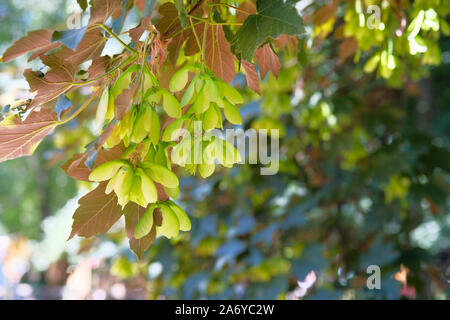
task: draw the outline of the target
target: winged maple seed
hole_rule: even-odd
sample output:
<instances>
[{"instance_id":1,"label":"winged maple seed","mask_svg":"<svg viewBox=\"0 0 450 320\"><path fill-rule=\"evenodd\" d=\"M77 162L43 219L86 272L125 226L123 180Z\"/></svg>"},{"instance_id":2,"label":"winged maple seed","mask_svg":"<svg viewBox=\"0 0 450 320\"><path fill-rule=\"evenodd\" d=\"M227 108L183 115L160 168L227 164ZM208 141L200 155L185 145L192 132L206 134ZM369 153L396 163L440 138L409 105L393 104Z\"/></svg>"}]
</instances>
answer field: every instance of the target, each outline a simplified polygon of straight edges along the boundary
<instances>
[{"instance_id":1,"label":"winged maple seed","mask_svg":"<svg viewBox=\"0 0 450 320\"><path fill-rule=\"evenodd\" d=\"M280 36L293 35L280 48L289 45L302 30L302 21L292 3L285 3L275 6L269 0L259 0L252 6L245 2L233 12L229 10L230 5L200 0L192 4L188 1L167 2L153 9L153 1L92 0L89 7L90 15L88 24L79 29L57 31L48 29L32 31L8 48L1 59L4 63L29 53L31 60L40 58L46 72L25 70L24 75L35 98L15 105L26 105L23 109L13 108L0 124L0 161L31 155L41 141L57 127L66 124L76 118L89 121L92 114L103 128L100 136L87 146L85 152L76 154L61 167L73 178L82 181L100 182L96 188L81 199L73 218L71 238L75 235L89 237L105 233L124 213L130 248L141 257L155 238L161 235L170 238L190 229L190 219L172 199L178 198L179 184L173 168L175 163L184 166L185 161L180 158L175 162L169 156L168 149L176 148L179 141L169 138L174 130L182 127L192 132L196 120L205 121L204 130L223 129L223 118L235 125L243 122L236 105L243 102L240 93L230 85L241 65L249 87L260 95L259 81L271 70L277 76L280 69L280 62L270 43ZM124 22L134 5L142 12L142 18L134 28L123 30ZM118 42L123 48L121 53L110 56L103 53L108 40ZM216 166L185 166L194 175L198 170L205 177L213 173ZM217 139L208 149L219 150L227 145ZM93 92L78 108L73 105L87 92ZM231 167L235 160L218 162ZM122 34L128 34L131 42L123 40ZM82 0L82 10L87 9ZM260 71L258 75L254 59ZM96 112L84 111L90 108Z\"/></svg>"}]
</instances>

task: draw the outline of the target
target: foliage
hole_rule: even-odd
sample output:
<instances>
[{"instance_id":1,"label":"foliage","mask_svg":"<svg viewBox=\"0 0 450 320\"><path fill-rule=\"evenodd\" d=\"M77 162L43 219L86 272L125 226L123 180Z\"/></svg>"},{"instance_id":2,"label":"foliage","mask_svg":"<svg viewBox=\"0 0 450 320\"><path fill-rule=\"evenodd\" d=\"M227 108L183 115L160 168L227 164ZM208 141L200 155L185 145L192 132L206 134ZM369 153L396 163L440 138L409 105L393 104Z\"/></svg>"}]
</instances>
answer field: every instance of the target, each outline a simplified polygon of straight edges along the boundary
<instances>
[{"instance_id":1,"label":"foliage","mask_svg":"<svg viewBox=\"0 0 450 320\"><path fill-rule=\"evenodd\" d=\"M312 270L318 271L324 284L309 297L324 298L352 297L361 298L397 298L400 294L399 284L385 272L381 291L374 293L365 288L365 268L374 262L394 274L404 262L415 276L407 281L423 296L427 296L424 286L440 282L429 275L432 257L411 240L412 234L423 222L444 217L448 208L448 116L448 95L431 102L415 82L430 73L426 65L440 65L441 59L440 33L448 34L448 1L319 1L307 7L301 18L295 7L296 1L235 1L233 5L212 1L175 1L148 8L150 1L94 0L90 2L90 19L86 30L57 31L43 38L31 32L4 53L3 61L33 50L49 70L45 73L28 70L24 71L32 92L38 92L32 101L15 103L0 125L1 160L30 154L45 135L58 125L64 132L73 121L98 122L102 129L91 143L63 166L68 175L78 180L100 182L98 187L82 198L75 213L72 235L90 236L105 233L124 213L130 246L140 258L159 234L172 240L157 240L144 259L161 263L165 272L157 280L166 296L190 298L281 298ZM244 165L232 166L240 159L215 158L224 168L187 164L188 153L173 159L167 151L188 148L171 135L182 126L193 134L196 120L203 120L202 132L232 124L255 128L281 128L280 173L276 176L259 176L259 166ZM143 16L138 26L126 31L132 40L127 44L119 36L121 25L135 5ZM107 39L116 39L125 49L112 57L101 55ZM75 90L92 86L92 94L77 110L64 99L80 100ZM116 274L123 265L136 276L134 263L120 257L114 268ZM230 147L215 138L204 142L215 151ZM375 4L381 8L380 22L367 12L368 6ZM179 230L188 231L191 225L181 207L186 209L192 219L192 233L178 235ZM22 134L12 144L8 136ZM48 115L52 121L34 121ZM98 109L87 114L94 102ZM67 149L79 152L81 145ZM180 206L168 198L179 199ZM446 247L435 247L436 253ZM157 9L161 18L154 18Z\"/></svg>"}]
</instances>

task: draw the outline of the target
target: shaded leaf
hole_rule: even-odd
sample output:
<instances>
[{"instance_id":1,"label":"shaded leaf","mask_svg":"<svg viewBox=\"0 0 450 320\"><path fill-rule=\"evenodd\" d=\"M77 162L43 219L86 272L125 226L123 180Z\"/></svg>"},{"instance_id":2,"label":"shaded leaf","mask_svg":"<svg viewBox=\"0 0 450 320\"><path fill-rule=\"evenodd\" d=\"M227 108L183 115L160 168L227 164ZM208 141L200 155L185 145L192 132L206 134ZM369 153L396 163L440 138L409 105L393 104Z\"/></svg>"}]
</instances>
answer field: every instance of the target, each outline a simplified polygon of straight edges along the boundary
<instances>
[{"instance_id":1,"label":"shaded leaf","mask_svg":"<svg viewBox=\"0 0 450 320\"><path fill-rule=\"evenodd\" d=\"M187 18L187 13L184 5L183 0L175 0L174 3L177 9L179 18L181 25L183 28L187 27L188 23Z\"/></svg>"},{"instance_id":2,"label":"shaded leaf","mask_svg":"<svg viewBox=\"0 0 450 320\"><path fill-rule=\"evenodd\" d=\"M88 4L87 0L77 0L77 2L80 7L83 11L86 10Z\"/></svg>"},{"instance_id":3,"label":"shaded leaf","mask_svg":"<svg viewBox=\"0 0 450 320\"><path fill-rule=\"evenodd\" d=\"M257 0L257 13L248 16L244 23L238 30L233 41L232 46L233 51L236 55L240 55L244 60L251 61L255 50L270 38L276 38L283 34L295 35L301 33L303 29L303 22L296 9L290 2L285 2L281 3L277 1L265 0Z\"/></svg>"},{"instance_id":4,"label":"shaded leaf","mask_svg":"<svg viewBox=\"0 0 450 320\"><path fill-rule=\"evenodd\" d=\"M107 232L111 227L122 215L122 211L117 202L117 197L115 193L105 194L106 183L101 183L97 188L87 194L78 201L79 207L75 212L73 218L72 231L69 239L73 238L76 235L86 237L103 234Z\"/></svg>"},{"instance_id":5,"label":"shaded leaf","mask_svg":"<svg viewBox=\"0 0 450 320\"><path fill-rule=\"evenodd\" d=\"M351 38L347 38L340 44L338 57L340 63L343 63L346 59L350 57L355 53L358 46L358 42L356 38L354 37L349 37Z\"/></svg>"},{"instance_id":6,"label":"shaded leaf","mask_svg":"<svg viewBox=\"0 0 450 320\"><path fill-rule=\"evenodd\" d=\"M141 257L148 248L154 241L156 237L156 227L154 222L151 229L147 235L139 239L134 238L134 233L136 226L145 213L149 207L145 208L138 205L130 201L124 209L126 229L127 236L129 239L129 243L131 250L133 250L139 258ZM154 216L158 214L156 209L153 213L153 222L156 220Z\"/></svg>"},{"instance_id":7,"label":"shaded leaf","mask_svg":"<svg viewBox=\"0 0 450 320\"><path fill-rule=\"evenodd\" d=\"M313 19L313 23L316 25L320 25L325 23L336 16L337 8L340 1L341 0L333 0L331 4L324 6L322 6L319 10L314 13Z\"/></svg>"}]
</instances>

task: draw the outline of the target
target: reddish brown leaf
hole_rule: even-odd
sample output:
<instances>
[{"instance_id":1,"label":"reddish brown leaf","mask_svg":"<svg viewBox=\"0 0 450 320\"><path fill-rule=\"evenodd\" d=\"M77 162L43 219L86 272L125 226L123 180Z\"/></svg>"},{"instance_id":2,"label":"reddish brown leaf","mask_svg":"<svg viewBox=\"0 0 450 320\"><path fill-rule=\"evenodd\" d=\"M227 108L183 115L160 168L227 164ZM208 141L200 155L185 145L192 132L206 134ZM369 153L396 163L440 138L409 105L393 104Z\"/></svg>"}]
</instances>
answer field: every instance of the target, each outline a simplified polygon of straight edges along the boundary
<instances>
[{"instance_id":1,"label":"reddish brown leaf","mask_svg":"<svg viewBox=\"0 0 450 320\"><path fill-rule=\"evenodd\" d=\"M136 42L140 39L143 33L149 28L150 22L150 17L144 17L141 21L141 22L138 26L134 28L129 30L129 34L132 40Z\"/></svg>"},{"instance_id":2,"label":"reddish brown leaf","mask_svg":"<svg viewBox=\"0 0 450 320\"><path fill-rule=\"evenodd\" d=\"M18 40L10 47L6 51L3 56L3 62L7 62L12 60L20 56L29 52L39 50L40 54L42 54L52 49L52 45L54 47L60 46L60 42L52 43L51 41L53 30L43 29L29 32L26 36ZM37 54L34 58L38 56Z\"/></svg>"},{"instance_id":3,"label":"reddish brown leaf","mask_svg":"<svg viewBox=\"0 0 450 320\"><path fill-rule=\"evenodd\" d=\"M85 237L89 237L106 233L111 227L122 215L122 210L117 201L117 197L113 191L109 194L105 194L107 182L100 184L97 188L87 194L78 201L79 207L75 212L73 218L72 231L69 239L73 238L76 235Z\"/></svg>"},{"instance_id":4,"label":"reddish brown leaf","mask_svg":"<svg viewBox=\"0 0 450 320\"><path fill-rule=\"evenodd\" d=\"M174 65L175 65L178 59L179 53L182 47L186 40L186 32L183 32L170 39L170 41L167 47L168 51L168 57L170 62Z\"/></svg>"},{"instance_id":5,"label":"reddish brown leaf","mask_svg":"<svg viewBox=\"0 0 450 320\"><path fill-rule=\"evenodd\" d=\"M72 83L75 72L75 67L71 64L64 60L57 54L53 54L49 55L40 56L43 63L51 68L44 77L41 72L35 72L30 69L25 70L24 75L29 84L31 92L37 92L37 94L32 101L30 105L31 108L38 106L53 100L60 96L63 93L67 91L72 87Z\"/></svg>"},{"instance_id":6,"label":"reddish brown leaf","mask_svg":"<svg viewBox=\"0 0 450 320\"><path fill-rule=\"evenodd\" d=\"M336 16L336 13L338 5L340 1L341 0L334 0L331 4L326 6L322 6L319 10L315 12L313 19L313 23L316 25L320 25L325 23L329 20Z\"/></svg>"},{"instance_id":7,"label":"reddish brown leaf","mask_svg":"<svg viewBox=\"0 0 450 320\"><path fill-rule=\"evenodd\" d=\"M251 63L245 60L242 60L241 62L246 74L246 78L248 86L248 87L260 95L261 94L260 89L259 83L259 79L255 66Z\"/></svg>"},{"instance_id":8,"label":"reddish brown leaf","mask_svg":"<svg viewBox=\"0 0 450 320\"><path fill-rule=\"evenodd\" d=\"M87 152L83 154L76 154L64 164L61 168L71 177L77 180L82 181L89 181L89 175L91 171L85 164L86 159L89 153ZM106 162L122 158L123 150L118 146L117 146L109 150L102 149L98 151L98 154L93 167L94 168Z\"/></svg>"},{"instance_id":9,"label":"reddish brown leaf","mask_svg":"<svg viewBox=\"0 0 450 320\"><path fill-rule=\"evenodd\" d=\"M30 105L31 108L44 104L55 99L65 92L70 89L72 85L69 83L64 82L60 83L54 83L47 81L43 75L39 72L35 72L30 69L24 70L24 75L26 79L29 84L31 92L37 92L37 94L32 101Z\"/></svg>"},{"instance_id":10,"label":"reddish brown leaf","mask_svg":"<svg viewBox=\"0 0 450 320\"><path fill-rule=\"evenodd\" d=\"M3 120L0 124L0 162L24 156L31 155L44 137L51 133L57 124L57 115L53 110L45 109L38 111L32 111L23 122L16 114Z\"/></svg>"},{"instance_id":11,"label":"reddish brown leaf","mask_svg":"<svg viewBox=\"0 0 450 320\"><path fill-rule=\"evenodd\" d=\"M105 80L104 76L102 79L102 76L106 73L109 68L111 63L111 59L107 56L102 56L95 59L90 66L87 71L89 75L87 80L91 80L99 78L101 78L101 79L91 84L91 85L96 86L100 86Z\"/></svg>"},{"instance_id":12,"label":"reddish brown leaf","mask_svg":"<svg viewBox=\"0 0 450 320\"><path fill-rule=\"evenodd\" d=\"M207 26L206 39L203 43L205 23L201 23L195 26L195 32L199 40L200 44L205 44L205 59L207 65L216 76L229 83L233 80L236 73L234 62L235 57L231 52L231 47L225 36L222 26L218 25L214 26ZM191 29L189 32L185 32L183 36L178 40L182 43L186 37L188 38L185 48L185 54L189 56L195 54L200 51L196 38Z\"/></svg>"},{"instance_id":13,"label":"reddish brown leaf","mask_svg":"<svg viewBox=\"0 0 450 320\"><path fill-rule=\"evenodd\" d=\"M131 250L135 252L140 259L148 248L154 241L156 237L156 226L154 223L149 234L139 240L134 237L134 231L138 222L142 217L148 209L138 205L130 201L124 209L126 228L127 237L129 238L129 243ZM154 212L155 217L156 212Z\"/></svg>"},{"instance_id":14,"label":"reddish brown leaf","mask_svg":"<svg viewBox=\"0 0 450 320\"><path fill-rule=\"evenodd\" d=\"M250 2L244 2L240 4L239 9L241 9L236 12L236 22L241 23L242 23L246 20L249 15L258 13L257 12L256 6L254 3Z\"/></svg>"},{"instance_id":15,"label":"reddish brown leaf","mask_svg":"<svg viewBox=\"0 0 450 320\"><path fill-rule=\"evenodd\" d=\"M29 62L46 53L61 46L61 43L59 42L53 42L45 46L41 49L32 53L32 54L27 61Z\"/></svg>"},{"instance_id":16,"label":"reddish brown leaf","mask_svg":"<svg viewBox=\"0 0 450 320\"><path fill-rule=\"evenodd\" d=\"M269 44L267 44L255 51L255 56L261 75L262 80L270 69L273 73L277 78L281 65L278 56L275 54Z\"/></svg>"},{"instance_id":17,"label":"reddish brown leaf","mask_svg":"<svg viewBox=\"0 0 450 320\"><path fill-rule=\"evenodd\" d=\"M167 2L160 6L160 7L158 11L161 16L161 17L158 22L157 21L156 27L161 34L165 33L170 29L175 26L179 24L178 13L178 11L174 4L169 2Z\"/></svg>"},{"instance_id":18,"label":"reddish brown leaf","mask_svg":"<svg viewBox=\"0 0 450 320\"><path fill-rule=\"evenodd\" d=\"M116 118L117 120L121 120L128 110L129 110L133 100L133 96L136 90L136 84L131 84L129 88L123 90L121 94L119 94L115 100L116 114Z\"/></svg>"},{"instance_id":19,"label":"reddish brown leaf","mask_svg":"<svg viewBox=\"0 0 450 320\"><path fill-rule=\"evenodd\" d=\"M221 25L209 27L207 31L207 40L205 44L205 59L208 66L215 75L228 83L231 83L235 76L236 72L234 62L235 57L231 52L231 47L225 36L223 29Z\"/></svg>"},{"instance_id":20,"label":"reddish brown leaf","mask_svg":"<svg viewBox=\"0 0 450 320\"><path fill-rule=\"evenodd\" d=\"M358 46L358 42L356 38L354 37L349 37L351 38L346 38L340 45L338 59L339 57L339 63L343 63L344 61L355 53Z\"/></svg>"},{"instance_id":21,"label":"reddish brown leaf","mask_svg":"<svg viewBox=\"0 0 450 320\"><path fill-rule=\"evenodd\" d=\"M46 81L54 83L65 82L72 82L76 71L76 68L72 64L67 62L63 60L61 56L57 54L52 54L48 55L45 55L41 57L42 62L46 65L52 69L46 73L44 77Z\"/></svg>"},{"instance_id":22,"label":"reddish brown leaf","mask_svg":"<svg viewBox=\"0 0 450 320\"><path fill-rule=\"evenodd\" d=\"M86 153L82 154L77 154L73 155L73 157L67 161L61 167L66 173L69 176L77 180L82 181L89 181L88 177L91 171L90 171L88 167L84 164L88 155L87 151Z\"/></svg>"},{"instance_id":23,"label":"reddish brown leaf","mask_svg":"<svg viewBox=\"0 0 450 320\"><path fill-rule=\"evenodd\" d=\"M87 31L75 51L64 46L61 52L63 59L69 62L74 65L78 65L85 61L92 59L92 60L100 56L106 43L106 38L102 34L101 30L97 29L93 29Z\"/></svg>"},{"instance_id":24,"label":"reddish brown leaf","mask_svg":"<svg viewBox=\"0 0 450 320\"><path fill-rule=\"evenodd\" d=\"M121 15L122 9L122 0L93 0L92 3L90 16L89 25L95 25L93 24L104 23L111 15L115 20Z\"/></svg>"}]
</instances>

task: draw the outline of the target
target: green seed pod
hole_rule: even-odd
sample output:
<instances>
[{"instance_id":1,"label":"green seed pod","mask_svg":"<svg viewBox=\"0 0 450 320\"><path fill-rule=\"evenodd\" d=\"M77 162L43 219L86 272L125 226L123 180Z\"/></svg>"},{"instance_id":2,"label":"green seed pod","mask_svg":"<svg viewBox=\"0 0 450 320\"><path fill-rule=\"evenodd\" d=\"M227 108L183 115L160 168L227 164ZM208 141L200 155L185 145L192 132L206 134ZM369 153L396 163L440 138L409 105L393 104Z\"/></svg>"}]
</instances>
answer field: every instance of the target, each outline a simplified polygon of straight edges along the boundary
<instances>
[{"instance_id":1,"label":"green seed pod","mask_svg":"<svg viewBox=\"0 0 450 320\"><path fill-rule=\"evenodd\" d=\"M136 239L140 239L146 236L151 230L153 226L153 213L157 206L156 204L152 204L147 211L146 211L137 224L134 231L134 236Z\"/></svg>"},{"instance_id":2,"label":"green seed pod","mask_svg":"<svg viewBox=\"0 0 450 320\"><path fill-rule=\"evenodd\" d=\"M90 181L97 181L95 182L105 181L111 179L116 173L126 162L122 160L114 160L102 164L98 166L90 173L89 178Z\"/></svg>"},{"instance_id":3,"label":"green seed pod","mask_svg":"<svg viewBox=\"0 0 450 320\"><path fill-rule=\"evenodd\" d=\"M176 214L169 206L165 205L161 205L160 207L162 215L162 226L158 227L156 227L157 236L161 235L166 237L170 239L177 236L179 232L180 228L179 220L178 219Z\"/></svg>"},{"instance_id":4,"label":"green seed pod","mask_svg":"<svg viewBox=\"0 0 450 320\"><path fill-rule=\"evenodd\" d=\"M153 203L157 201L158 195L156 187L153 182L149 177L144 171L143 169L137 167L136 171L136 175L140 178L141 182L141 190L145 200L147 204L149 203Z\"/></svg>"},{"instance_id":5,"label":"green seed pod","mask_svg":"<svg viewBox=\"0 0 450 320\"><path fill-rule=\"evenodd\" d=\"M153 180L165 186L170 188L174 188L178 187L179 183L177 176L171 171L165 167L154 163L150 163L144 162L143 165L145 169L146 174Z\"/></svg>"},{"instance_id":6,"label":"green seed pod","mask_svg":"<svg viewBox=\"0 0 450 320\"><path fill-rule=\"evenodd\" d=\"M172 201L168 201L163 204L167 204L175 213L178 219L181 232L182 231L187 231L191 230L191 223L189 218L185 211L174 202Z\"/></svg>"}]
</instances>

